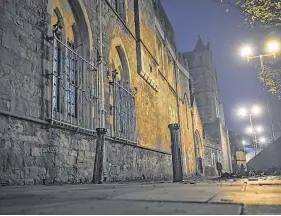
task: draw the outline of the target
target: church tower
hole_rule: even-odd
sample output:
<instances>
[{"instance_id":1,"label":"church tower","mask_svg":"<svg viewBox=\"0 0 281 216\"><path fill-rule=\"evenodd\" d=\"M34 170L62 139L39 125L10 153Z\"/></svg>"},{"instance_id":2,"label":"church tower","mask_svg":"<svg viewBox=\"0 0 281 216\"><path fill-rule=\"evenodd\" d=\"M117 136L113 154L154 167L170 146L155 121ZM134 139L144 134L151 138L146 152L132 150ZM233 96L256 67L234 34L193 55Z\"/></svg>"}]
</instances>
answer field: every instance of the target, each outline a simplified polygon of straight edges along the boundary
<instances>
[{"instance_id":1,"label":"church tower","mask_svg":"<svg viewBox=\"0 0 281 216\"><path fill-rule=\"evenodd\" d=\"M212 54L209 41L206 46L199 35L197 42L193 51L187 52L183 54L189 64L190 75L191 75L194 93L202 123L204 128L205 136L204 142L205 156L204 154L206 175L215 175L216 171L215 166L217 161L221 162L225 171L231 172L231 164L229 140L228 135L228 131L225 125L222 97L218 88L217 77L217 73L213 63Z\"/></svg>"}]
</instances>

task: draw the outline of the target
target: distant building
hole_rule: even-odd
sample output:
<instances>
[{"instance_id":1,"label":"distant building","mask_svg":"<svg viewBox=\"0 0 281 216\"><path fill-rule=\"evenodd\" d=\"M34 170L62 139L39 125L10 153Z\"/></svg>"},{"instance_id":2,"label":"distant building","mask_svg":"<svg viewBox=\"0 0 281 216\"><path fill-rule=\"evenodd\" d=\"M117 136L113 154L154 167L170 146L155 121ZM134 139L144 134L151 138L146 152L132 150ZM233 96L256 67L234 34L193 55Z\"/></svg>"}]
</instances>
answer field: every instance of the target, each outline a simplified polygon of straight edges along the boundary
<instances>
[{"instance_id":1,"label":"distant building","mask_svg":"<svg viewBox=\"0 0 281 216\"><path fill-rule=\"evenodd\" d=\"M246 142L250 142L248 138L246 140L244 136L243 137L239 135L238 135L231 131L229 131L229 138L231 150L231 156L232 166L233 172L239 171L241 164L243 164L246 169L246 151L245 147L247 147L243 145L243 140L247 141ZM248 143L244 143L246 144Z\"/></svg>"},{"instance_id":2,"label":"distant building","mask_svg":"<svg viewBox=\"0 0 281 216\"><path fill-rule=\"evenodd\" d=\"M189 52L183 54L189 63L190 74L193 82L194 89L194 93L199 111L200 117L202 121L204 132L205 171L207 175L215 175L216 172L215 167L216 161L220 161L222 163L224 171L229 172L233 171L232 170L230 148L228 132L225 122L222 98L217 83L217 74L213 63L212 54L209 41L205 46L199 35L197 43L193 51Z\"/></svg>"}]
</instances>

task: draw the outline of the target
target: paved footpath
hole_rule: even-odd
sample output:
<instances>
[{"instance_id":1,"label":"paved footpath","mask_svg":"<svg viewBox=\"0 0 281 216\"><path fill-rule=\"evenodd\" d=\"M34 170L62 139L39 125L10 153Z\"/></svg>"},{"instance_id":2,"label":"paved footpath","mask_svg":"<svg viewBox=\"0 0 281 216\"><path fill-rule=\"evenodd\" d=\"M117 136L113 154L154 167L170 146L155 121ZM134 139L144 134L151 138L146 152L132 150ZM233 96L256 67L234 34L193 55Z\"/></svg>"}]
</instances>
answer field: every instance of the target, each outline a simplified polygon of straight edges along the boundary
<instances>
[{"instance_id":1,"label":"paved footpath","mask_svg":"<svg viewBox=\"0 0 281 216\"><path fill-rule=\"evenodd\" d=\"M140 183L123 184L81 185L43 186L11 187L4 187L0 188L0 214L232 214L281 214L281 178L271 177L273 178L261 179L230 181L224 181L216 182L210 181L193 183L189 182L179 183L160 183L156 184Z\"/></svg>"}]
</instances>

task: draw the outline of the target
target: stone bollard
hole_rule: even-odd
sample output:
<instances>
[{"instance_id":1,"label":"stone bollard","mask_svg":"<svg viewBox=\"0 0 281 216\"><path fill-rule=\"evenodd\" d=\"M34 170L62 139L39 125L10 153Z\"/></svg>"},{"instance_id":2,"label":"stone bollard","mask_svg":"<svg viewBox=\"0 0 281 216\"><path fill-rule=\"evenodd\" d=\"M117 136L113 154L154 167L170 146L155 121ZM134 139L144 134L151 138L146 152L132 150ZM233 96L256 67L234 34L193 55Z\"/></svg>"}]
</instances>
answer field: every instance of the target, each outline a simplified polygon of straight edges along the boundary
<instances>
[{"instance_id":1,"label":"stone bollard","mask_svg":"<svg viewBox=\"0 0 281 216\"><path fill-rule=\"evenodd\" d=\"M180 143L179 132L180 127L179 124L169 124L168 127L170 131L171 135L171 148L172 154L173 172L173 181L175 182L179 182L183 180L182 164L181 153Z\"/></svg>"},{"instance_id":2,"label":"stone bollard","mask_svg":"<svg viewBox=\"0 0 281 216\"><path fill-rule=\"evenodd\" d=\"M105 140L105 135L107 131L105 128L97 128L97 134L96 149L95 162L94 167L93 178L92 182L95 183L101 184L102 183L103 167L104 148Z\"/></svg>"}]
</instances>

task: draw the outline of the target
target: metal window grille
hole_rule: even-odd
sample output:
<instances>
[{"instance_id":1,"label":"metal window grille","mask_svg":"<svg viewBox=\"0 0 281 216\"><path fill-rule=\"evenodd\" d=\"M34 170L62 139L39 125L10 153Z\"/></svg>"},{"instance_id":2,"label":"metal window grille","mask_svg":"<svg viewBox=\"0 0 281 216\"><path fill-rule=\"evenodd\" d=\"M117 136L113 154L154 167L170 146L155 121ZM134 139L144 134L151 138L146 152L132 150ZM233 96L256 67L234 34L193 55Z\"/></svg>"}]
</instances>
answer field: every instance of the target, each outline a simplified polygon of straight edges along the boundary
<instances>
[{"instance_id":1,"label":"metal window grille","mask_svg":"<svg viewBox=\"0 0 281 216\"><path fill-rule=\"evenodd\" d=\"M113 101L114 105L113 106L114 110L113 114L114 124L115 137L118 139L126 141L135 142L136 142L136 127L135 104L135 96L131 89L126 85L122 85L121 81L117 81L115 75L113 78Z\"/></svg>"},{"instance_id":2,"label":"metal window grille","mask_svg":"<svg viewBox=\"0 0 281 216\"><path fill-rule=\"evenodd\" d=\"M53 69L52 76L52 107L51 118L52 122L66 126L73 127L90 132L94 132L97 127L98 123L98 75L96 67L77 53L74 46L71 42L64 43L57 38L54 33L53 42L53 54L52 65Z\"/></svg>"}]
</instances>

